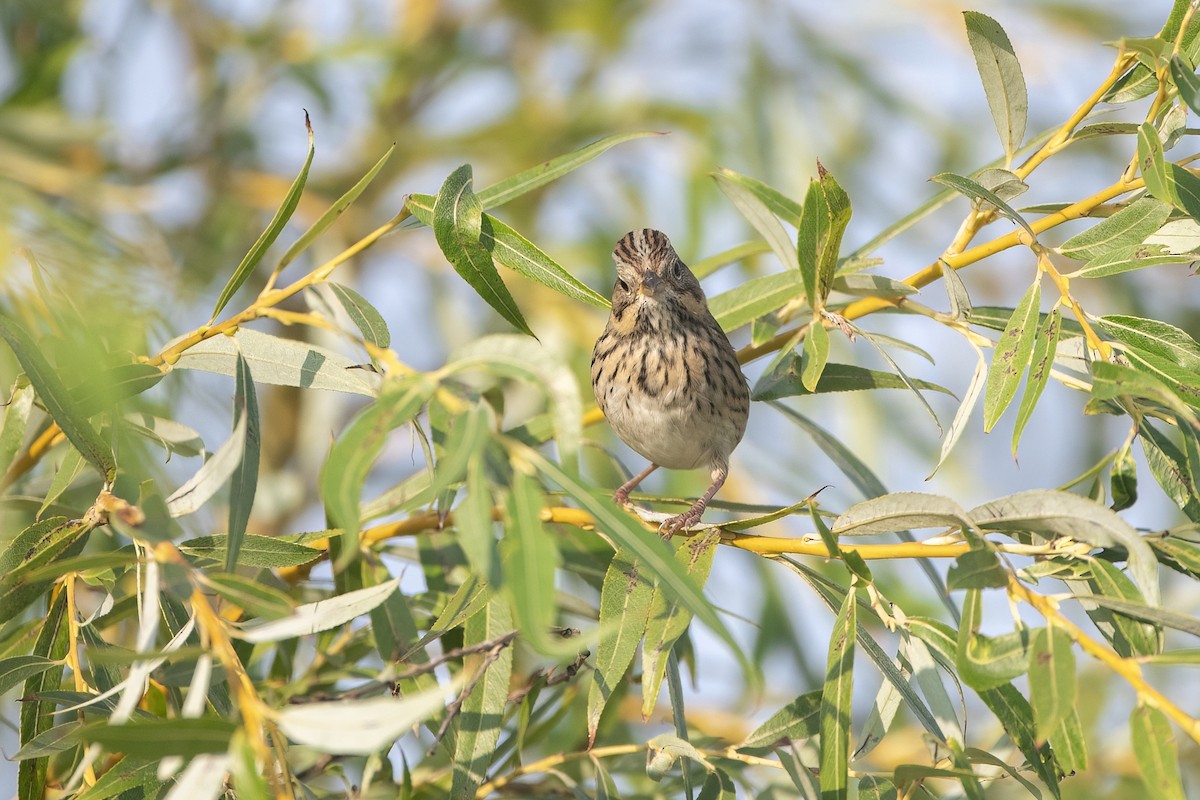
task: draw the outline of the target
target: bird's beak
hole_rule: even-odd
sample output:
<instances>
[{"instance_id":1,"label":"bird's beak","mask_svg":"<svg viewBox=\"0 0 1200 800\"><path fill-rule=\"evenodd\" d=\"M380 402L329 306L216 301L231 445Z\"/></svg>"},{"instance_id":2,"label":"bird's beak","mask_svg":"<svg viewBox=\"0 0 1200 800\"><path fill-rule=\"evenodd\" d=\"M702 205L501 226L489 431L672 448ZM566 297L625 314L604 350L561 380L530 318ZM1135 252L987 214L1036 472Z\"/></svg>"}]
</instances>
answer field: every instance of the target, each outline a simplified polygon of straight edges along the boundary
<instances>
[{"instance_id":1,"label":"bird's beak","mask_svg":"<svg viewBox=\"0 0 1200 800\"><path fill-rule=\"evenodd\" d=\"M654 296L658 292L662 282L660 277L657 273L650 270L645 270L641 275L641 279L639 287L639 293L643 295Z\"/></svg>"}]
</instances>

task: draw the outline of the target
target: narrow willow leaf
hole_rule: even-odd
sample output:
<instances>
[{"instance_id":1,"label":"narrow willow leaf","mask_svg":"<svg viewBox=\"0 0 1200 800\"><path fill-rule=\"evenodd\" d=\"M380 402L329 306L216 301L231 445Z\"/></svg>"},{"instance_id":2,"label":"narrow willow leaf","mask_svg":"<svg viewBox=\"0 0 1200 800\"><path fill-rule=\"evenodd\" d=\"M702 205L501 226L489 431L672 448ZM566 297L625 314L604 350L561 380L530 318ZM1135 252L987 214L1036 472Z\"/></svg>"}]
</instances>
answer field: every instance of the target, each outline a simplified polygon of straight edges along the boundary
<instances>
[{"instance_id":1,"label":"narrow willow leaf","mask_svg":"<svg viewBox=\"0 0 1200 800\"><path fill-rule=\"evenodd\" d=\"M245 611L250 615L263 619L278 619L292 614L294 610L293 603L287 594L257 580L234 574L213 572L205 574L199 580L226 600Z\"/></svg>"},{"instance_id":2,"label":"narrow willow leaf","mask_svg":"<svg viewBox=\"0 0 1200 800\"><path fill-rule=\"evenodd\" d=\"M721 190L740 212L763 237L785 268L791 270L797 263L796 251L783 227L768 205L739 179L743 177L728 169L723 169L712 174Z\"/></svg>"},{"instance_id":3,"label":"narrow willow leaf","mask_svg":"<svg viewBox=\"0 0 1200 800\"><path fill-rule=\"evenodd\" d=\"M1185 796L1182 785L1175 737L1167 718L1163 712L1140 703L1131 715L1130 728L1134 752L1148 795L1158 800L1184 800Z\"/></svg>"},{"instance_id":4,"label":"narrow willow leaf","mask_svg":"<svg viewBox=\"0 0 1200 800\"><path fill-rule=\"evenodd\" d=\"M483 452L474 452L468 460L466 475L466 493L464 499L454 511L454 519L460 545L475 574L495 585L501 584L496 536L492 515L494 502L491 486L487 479Z\"/></svg>"},{"instance_id":5,"label":"narrow willow leaf","mask_svg":"<svg viewBox=\"0 0 1200 800\"><path fill-rule=\"evenodd\" d=\"M391 343L390 332L381 314L364 298L352 289L337 283L329 282L328 285L366 341L379 348L389 348Z\"/></svg>"},{"instance_id":6,"label":"narrow willow leaf","mask_svg":"<svg viewBox=\"0 0 1200 800\"><path fill-rule=\"evenodd\" d=\"M1007 683L998 687L980 691L979 696L1001 723L1004 729L1037 775L1047 787L1056 787L1061 777L1055 766L1053 756L1048 747L1036 741L1034 730L1033 713L1028 701L1013 685Z\"/></svg>"},{"instance_id":7,"label":"narrow willow leaf","mask_svg":"<svg viewBox=\"0 0 1200 800\"><path fill-rule=\"evenodd\" d=\"M1065 774L1079 773L1088 768L1088 759L1085 736L1076 709L1070 709L1057 728L1049 736L1049 742L1055 757Z\"/></svg>"},{"instance_id":8,"label":"narrow willow leaf","mask_svg":"<svg viewBox=\"0 0 1200 800\"><path fill-rule=\"evenodd\" d=\"M1012 455L1016 459L1021 435L1048 381L1061 331L1061 309L1056 305L1043 322L1037 332L1026 381L1025 391L1018 409L1012 441Z\"/></svg>"},{"instance_id":9,"label":"narrow willow leaf","mask_svg":"<svg viewBox=\"0 0 1200 800\"><path fill-rule=\"evenodd\" d=\"M831 174L818 162L818 179L810 181L798 228L797 247L799 265L810 307L816 312L822 308L830 292L838 261L842 238L851 218L852 210L849 197Z\"/></svg>"},{"instance_id":10,"label":"narrow willow leaf","mask_svg":"<svg viewBox=\"0 0 1200 800\"><path fill-rule=\"evenodd\" d=\"M515 621L525 641L541 652L549 650L548 632L557 615L555 572L559 564L558 551L554 538L546 531L540 516L544 504L543 491L528 465L514 462L512 487L506 503L506 527L500 550L503 561L505 581L503 587L512 602Z\"/></svg>"},{"instance_id":11,"label":"narrow willow leaf","mask_svg":"<svg viewBox=\"0 0 1200 800\"><path fill-rule=\"evenodd\" d=\"M656 585L649 606L642 657L642 719L649 718L656 704L672 649L690 623L692 616L678 601ZM676 546L675 557L684 566L687 573L699 586L705 586L721 536L713 531L681 540Z\"/></svg>"},{"instance_id":12,"label":"narrow willow leaf","mask_svg":"<svg viewBox=\"0 0 1200 800\"><path fill-rule=\"evenodd\" d=\"M759 401L776 400L786 397L802 395L851 391L864 391L878 389L910 389L909 385L897 374L840 363L827 363L813 392L805 388L802 379L802 359L793 358L782 368L762 377L753 389L752 398ZM930 390L952 395L949 389L928 381L911 378L912 384L916 388Z\"/></svg>"},{"instance_id":13,"label":"narrow willow leaf","mask_svg":"<svg viewBox=\"0 0 1200 800\"><path fill-rule=\"evenodd\" d=\"M481 223L480 240L496 261L520 274L570 298L601 308L608 309L610 301L581 282L527 239L513 229L494 217L484 214ZM433 226L434 197L415 194L408 196L406 204L416 218L428 226Z\"/></svg>"},{"instance_id":14,"label":"narrow willow leaf","mask_svg":"<svg viewBox=\"0 0 1200 800\"><path fill-rule=\"evenodd\" d=\"M1123 613L1116 613L1093 601L1093 597L1111 598L1145 605L1144 597L1135 584L1118 568L1105 560L1093 557L1090 562L1090 575L1086 581L1068 581L1069 585L1092 622L1112 645L1114 650L1123 657L1143 657L1158 654L1162 649L1162 634L1160 629L1154 625L1129 616Z\"/></svg>"},{"instance_id":15,"label":"narrow willow leaf","mask_svg":"<svg viewBox=\"0 0 1200 800\"><path fill-rule=\"evenodd\" d=\"M34 576L47 570L60 559L70 558L78 554L86 542L85 534L92 530L92 526L80 521L69 523L62 517L52 517L31 525L15 537L0 554L0 612L11 620L22 610L43 596L47 589L46 583L55 579L49 576L35 581Z\"/></svg>"},{"instance_id":16,"label":"narrow willow leaf","mask_svg":"<svg viewBox=\"0 0 1200 800\"><path fill-rule=\"evenodd\" d=\"M982 614L982 589L968 589L964 599L963 610L963 621L958 634L955 657L955 663L960 677L964 683L979 692L995 689L1006 685L1014 678L1027 672L1029 664L1029 634L1027 630L991 637L979 633Z\"/></svg>"},{"instance_id":17,"label":"narrow willow leaf","mask_svg":"<svg viewBox=\"0 0 1200 800\"><path fill-rule=\"evenodd\" d=\"M1118 452L1114 458L1110 470L1110 492L1112 499L1112 510L1121 511L1133 505L1137 499L1137 468L1130 449L1126 443Z\"/></svg>"},{"instance_id":18,"label":"narrow willow leaf","mask_svg":"<svg viewBox=\"0 0 1200 800\"><path fill-rule=\"evenodd\" d=\"M29 678L40 674L56 666L63 667L61 662L38 655L22 655L0 660L0 695L7 694L13 687Z\"/></svg>"},{"instance_id":19,"label":"narrow willow leaf","mask_svg":"<svg viewBox=\"0 0 1200 800\"><path fill-rule=\"evenodd\" d=\"M1171 205L1150 197L1142 197L1096 225L1064 242L1058 249L1062 254L1074 259L1088 261L1101 257L1115 249L1140 244L1167 222L1171 212Z\"/></svg>"},{"instance_id":20,"label":"narrow willow leaf","mask_svg":"<svg viewBox=\"0 0 1200 800\"><path fill-rule=\"evenodd\" d=\"M305 161L299 173L291 185L281 205L267 227L244 257L222 290L211 316L211 322L215 320L234 295L250 276L264 256L266 252L276 240L294 213L304 189L315 152L313 132L306 112L305 118L308 140L308 149Z\"/></svg>"},{"instance_id":21,"label":"narrow willow leaf","mask_svg":"<svg viewBox=\"0 0 1200 800\"><path fill-rule=\"evenodd\" d=\"M69 646L68 627L63 624L66 610L66 592L60 592L50 602L43 622L32 647L32 655L58 662L64 658ZM54 726L54 708L50 703L32 699L21 704L19 731L21 744L27 744ZM45 793L49 759L32 759L19 762L17 796L21 798L42 798ZM62 668L40 671L26 678L22 692L22 697L35 698L50 690L58 687L62 679Z\"/></svg>"},{"instance_id":22,"label":"narrow willow leaf","mask_svg":"<svg viewBox=\"0 0 1200 800\"><path fill-rule=\"evenodd\" d=\"M280 259L274 271L279 273L335 222L341 214L351 206L376 177L395 150L396 146L394 143L365 175L336 201L292 244Z\"/></svg>"},{"instance_id":23,"label":"narrow willow leaf","mask_svg":"<svg viewBox=\"0 0 1200 800\"><path fill-rule=\"evenodd\" d=\"M556 157L485 188L479 191L477 196L483 208L488 209L502 205L577 169L616 145L639 138L667 135L663 132L643 131L608 136L572 152Z\"/></svg>"},{"instance_id":24,"label":"narrow willow leaf","mask_svg":"<svg viewBox=\"0 0 1200 800\"><path fill-rule=\"evenodd\" d=\"M594 743L601 715L607 703L624 679L647 627L651 604L655 591L654 583L639 567L635 558L626 549L620 549L614 555L606 571L601 589L600 612L600 630L592 682L588 691L587 716L589 747Z\"/></svg>"},{"instance_id":25,"label":"narrow willow leaf","mask_svg":"<svg viewBox=\"0 0 1200 800\"><path fill-rule=\"evenodd\" d=\"M794 227L798 225L802 210L801 204L783 194L762 181L723 168L719 173L749 190L761 200L773 214Z\"/></svg>"},{"instance_id":26,"label":"narrow willow leaf","mask_svg":"<svg viewBox=\"0 0 1200 800\"><path fill-rule=\"evenodd\" d=\"M298 606L288 617L268 621L248 623L235 633L239 638L252 643L274 642L331 629L365 614L385 601L395 592L399 584L399 578L382 584L333 596L323 600Z\"/></svg>"},{"instance_id":27,"label":"narrow willow leaf","mask_svg":"<svg viewBox=\"0 0 1200 800\"><path fill-rule=\"evenodd\" d=\"M834 624L829 646L825 684L822 691L820 718L820 787L822 800L845 800L848 796L848 778L851 734L851 707L853 692L853 670L857 624L856 592L852 590L847 593Z\"/></svg>"},{"instance_id":28,"label":"narrow willow leaf","mask_svg":"<svg viewBox=\"0 0 1200 800\"><path fill-rule=\"evenodd\" d=\"M322 556L322 551L278 537L271 537L247 533L243 538L237 560L239 565L260 568L280 568L297 566L311 562ZM179 550L186 555L226 563L228 537L223 534L190 539L179 544Z\"/></svg>"},{"instance_id":29,"label":"narrow willow leaf","mask_svg":"<svg viewBox=\"0 0 1200 800\"><path fill-rule=\"evenodd\" d=\"M78 450L68 443L66 451L50 485L45 491L45 495L34 517L39 519L66 491L74 482L82 472L87 463Z\"/></svg>"},{"instance_id":30,"label":"narrow willow leaf","mask_svg":"<svg viewBox=\"0 0 1200 800\"><path fill-rule=\"evenodd\" d=\"M908 660L914 677L942 729L946 732L947 742L953 748L962 746L965 741L964 723L959 720L955 705L946 689L938 663L927 644L920 638L905 631L901 632L900 654ZM962 691L957 679L947 666L960 696Z\"/></svg>"},{"instance_id":31,"label":"narrow willow leaf","mask_svg":"<svg viewBox=\"0 0 1200 800\"><path fill-rule=\"evenodd\" d=\"M733 638L703 594L702 590L675 559L664 543L655 537L647 537L645 528L631 516L617 511L607 498L603 500L573 477L532 449L514 445L542 474L569 494L581 507L595 518L597 525L620 548L627 549L640 565L689 611L722 639L731 649L748 674L753 671Z\"/></svg>"},{"instance_id":32,"label":"narrow willow leaf","mask_svg":"<svg viewBox=\"0 0 1200 800\"><path fill-rule=\"evenodd\" d=\"M108 751L123 753L127 756L141 758L160 758L172 755L190 757L205 753L224 753L236 726L232 721L210 717L191 719L176 718L172 719L137 717L126 724L114 725L104 721L89 724L80 730L80 737L85 742L98 744ZM315 703L291 708L312 708Z\"/></svg>"},{"instance_id":33,"label":"narrow willow leaf","mask_svg":"<svg viewBox=\"0 0 1200 800\"><path fill-rule=\"evenodd\" d=\"M1008 204L994 193L988 190L971 179L951 173L941 173L930 179L933 181L948 186L971 199L977 202L991 204L1003 215L1024 229L1032 239L1036 239L1036 234L1025 219Z\"/></svg>"},{"instance_id":34,"label":"narrow willow leaf","mask_svg":"<svg viewBox=\"0 0 1200 800\"><path fill-rule=\"evenodd\" d=\"M322 470L321 483L322 497L330 517L352 540L347 550L357 550L357 537L361 522L360 499L366 476L381 452L389 432L416 416L436 387L422 375L401 380L387 387L377 400L358 414L334 444Z\"/></svg>"},{"instance_id":35,"label":"narrow willow leaf","mask_svg":"<svg viewBox=\"0 0 1200 800\"><path fill-rule=\"evenodd\" d=\"M996 347L989 372L984 402L984 430L989 433L1015 396L1023 374L1030 361L1037 331L1036 325L1041 286L1040 277L1028 289L1017 306Z\"/></svg>"},{"instance_id":36,"label":"narrow willow leaf","mask_svg":"<svg viewBox=\"0 0 1200 800\"><path fill-rule=\"evenodd\" d=\"M1200 253L1171 253L1161 244L1137 244L1111 250L1089 261L1078 270L1067 274L1069 278L1100 278L1122 273L1162 265L1186 263L1200 259Z\"/></svg>"},{"instance_id":37,"label":"narrow willow leaf","mask_svg":"<svg viewBox=\"0 0 1200 800\"><path fill-rule=\"evenodd\" d=\"M333 755L365 755L387 748L407 731L442 711L444 707L447 689L440 687L398 698L380 697L362 700L310 703L286 706L278 715L277 721L282 732L293 741Z\"/></svg>"},{"instance_id":38,"label":"narrow willow leaf","mask_svg":"<svg viewBox=\"0 0 1200 800\"><path fill-rule=\"evenodd\" d=\"M167 510L173 518L193 513L206 504L234 473L241 462L247 434L248 418L239 414L229 439L181 486L166 499Z\"/></svg>"},{"instance_id":39,"label":"narrow willow leaf","mask_svg":"<svg viewBox=\"0 0 1200 800\"><path fill-rule=\"evenodd\" d=\"M117 467L111 446L97 431L66 387L57 371L50 365L42 351L29 334L16 320L4 313L0 313L0 335L9 345L49 415L79 452L100 472L107 485L115 480Z\"/></svg>"},{"instance_id":40,"label":"narrow willow leaf","mask_svg":"<svg viewBox=\"0 0 1200 800\"><path fill-rule=\"evenodd\" d=\"M957 529L970 519L967 514L954 500L937 495L912 492L897 492L863 501L849 508L834 521L833 530L838 536L886 533L912 529L952 527Z\"/></svg>"},{"instance_id":41,"label":"narrow willow leaf","mask_svg":"<svg viewBox=\"0 0 1200 800\"><path fill-rule=\"evenodd\" d=\"M1159 607L1150 607L1139 601L1118 599L1100 594L1092 594L1087 597L1087 601L1127 616L1161 626L1168 627L1200 637L1200 619L1185 613Z\"/></svg>"},{"instance_id":42,"label":"narrow willow leaf","mask_svg":"<svg viewBox=\"0 0 1200 800\"><path fill-rule=\"evenodd\" d=\"M494 758L508 700L513 656L511 647L504 647L489 664L486 654L469 655L464 661L463 674L473 677L486 666L486 671L463 703L456 736L451 797L472 797L485 778ZM467 620L464 632L464 647L496 640L512 631L513 625L508 604L504 598L494 597L483 610Z\"/></svg>"},{"instance_id":43,"label":"narrow willow leaf","mask_svg":"<svg viewBox=\"0 0 1200 800\"><path fill-rule=\"evenodd\" d=\"M77 746L79 742L79 731L84 723L79 719L52 727L24 745L9 758L14 761L20 761L37 758L42 758Z\"/></svg>"},{"instance_id":44,"label":"narrow willow leaf","mask_svg":"<svg viewBox=\"0 0 1200 800\"><path fill-rule=\"evenodd\" d=\"M958 557L947 572L946 581L948 590L967 589L1002 588L1008 585L1009 576L994 551L987 549L973 549Z\"/></svg>"},{"instance_id":45,"label":"narrow willow leaf","mask_svg":"<svg viewBox=\"0 0 1200 800\"><path fill-rule=\"evenodd\" d=\"M7 396L7 402L0 417L0 474L6 473L13 461L24 440L30 414L33 406L34 392L32 385L21 385L25 380L19 377Z\"/></svg>"},{"instance_id":46,"label":"narrow willow leaf","mask_svg":"<svg viewBox=\"0 0 1200 800\"><path fill-rule=\"evenodd\" d=\"M345 356L319 346L243 328L234 337L214 336L190 348L180 356L174 368L198 370L235 377L237 369L237 358L240 353L249 365L254 381L260 383L345 392L374 397L378 392L379 379Z\"/></svg>"},{"instance_id":47,"label":"narrow willow leaf","mask_svg":"<svg viewBox=\"0 0 1200 800\"><path fill-rule=\"evenodd\" d=\"M1034 714L1036 737L1039 742L1047 740L1059 727L1074 708L1076 699L1076 686L1075 663L1072 641L1064 631L1050 626L1033 630L1029 654L1029 669L1030 703Z\"/></svg>"},{"instance_id":48,"label":"narrow willow leaf","mask_svg":"<svg viewBox=\"0 0 1200 800\"><path fill-rule=\"evenodd\" d=\"M1170 253L1188 253L1200 251L1200 223L1189 217L1170 221L1165 224L1144 239L1144 243L1164 245Z\"/></svg>"},{"instance_id":49,"label":"narrow willow leaf","mask_svg":"<svg viewBox=\"0 0 1200 800\"><path fill-rule=\"evenodd\" d=\"M1195 70L1189 67L1178 54L1171 58L1170 67L1171 76L1178 90L1180 99L1195 113L1200 113L1200 79L1197 75Z\"/></svg>"},{"instance_id":50,"label":"narrow willow leaf","mask_svg":"<svg viewBox=\"0 0 1200 800\"><path fill-rule=\"evenodd\" d=\"M950 454L965 428L972 412L985 385L987 374L987 366L983 358L982 352L978 352L979 357L973 375L958 409L943 439L938 462L925 480L931 479L937 472Z\"/></svg>"},{"instance_id":51,"label":"narrow willow leaf","mask_svg":"<svg viewBox=\"0 0 1200 800\"><path fill-rule=\"evenodd\" d=\"M728 291L712 297L708 306L723 330L731 331L780 308L803 293L800 275L795 271L786 271L753 278Z\"/></svg>"},{"instance_id":52,"label":"narrow willow leaf","mask_svg":"<svg viewBox=\"0 0 1200 800\"><path fill-rule=\"evenodd\" d=\"M1171 175L1164 158L1162 144L1157 131L1148 121L1139 127L1138 138L1138 149L1139 167L1147 189L1152 196L1161 201L1178 207L1179 201Z\"/></svg>"},{"instance_id":53,"label":"narrow willow leaf","mask_svg":"<svg viewBox=\"0 0 1200 800\"><path fill-rule=\"evenodd\" d=\"M229 523L227 537L225 571L233 573L238 563L238 555L250 516L257 488L260 456L260 423L255 388L248 364L239 353L234 404L234 415L236 419L245 420L245 431L244 442L240 458L232 476L229 509Z\"/></svg>"},{"instance_id":54,"label":"narrow willow leaf","mask_svg":"<svg viewBox=\"0 0 1200 800\"><path fill-rule=\"evenodd\" d=\"M758 727L739 745L739 749L748 748L769 747L780 740L789 739L793 740L810 738L818 734L820 725L823 690L816 690L799 696L778 711Z\"/></svg>"},{"instance_id":55,"label":"narrow willow leaf","mask_svg":"<svg viewBox=\"0 0 1200 800\"><path fill-rule=\"evenodd\" d=\"M452 172L442 186L434 203L432 219L434 234L440 248L457 273L494 309L518 330L532 336L532 332L512 296L497 273L491 252L481 241L482 219L482 206L472 190L472 172L470 164L464 164Z\"/></svg>"},{"instance_id":56,"label":"narrow willow leaf","mask_svg":"<svg viewBox=\"0 0 1200 800\"><path fill-rule=\"evenodd\" d=\"M1195 220L1200 221L1200 179L1190 170L1177 164L1167 163L1167 168L1171 181L1174 185L1175 199L1176 206L1185 212Z\"/></svg>"},{"instance_id":57,"label":"narrow willow leaf","mask_svg":"<svg viewBox=\"0 0 1200 800\"><path fill-rule=\"evenodd\" d=\"M884 359L893 371L918 400L936 427L938 434L942 434L942 426L934 410L922 392L919 382L909 377L882 344L885 338L858 328L854 328L855 332L869 343ZM891 340L891 344L895 345L898 340ZM928 357L918 347L918 351Z\"/></svg>"},{"instance_id":58,"label":"narrow willow leaf","mask_svg":"<svg viewBox=\"0 0 1200 800\"><path fill-rule=\"evenodd\" d=\"M981 528L989 530L1034 532L1048 539L1065 536L1101 547L1121 547L1127 549L1130 574L1150 605L1159 605L1158 563L1146 540L1123 518L1108 508L1087 498L1066 492L1043 490L1027 490L978 506L969 512L971 519Z\"/></svg>"},{"instance_id":59,"label":"narrow willow leaf","mask_svg":"<svg viewBox=\"0 0 1200 800\"><path fill-rule=\"evenodd\" d=\"M702 279L724 267L763 253L770 252L771 248L765 241L754 241L741 244L711 256L706 257L691 264L690 269L697 278Z\"/></svg>"},{"instance_id":60,"label":"narrow willow leaf","mask_svg":"<svg viewBox=\"0 0 1200 800\"><path fill-rule=\"evenodd\" d=\"M1117 364L1105 362L1093 362L1092 367L1093 373L1092 398L1099 401L1109 401L1131 398L1157 405L1169 409L1181 417L1194 419L1194 415L1177 392L1152 374Z\"/></svg>"},{"instance_id":61,"label":"narrow willow leaf","mask_svg":"<svg viewBox=\"0 0 1200 800\"><path fill-rule=\"evenodd\" d=\"M877 693L868 716L859 731L858 744L853 753L852 760L856 761L865 757L873 751L892 727L901 705L902 697L894 685L887 681L883 681Z\"/></svg>"},{"instance_id":62,"label":"narrow willow leaf","mask_svg":"<svg viewBox=\"0 0 1200 800\"><path fill-rule=\"evenodd\" d=\"M893 299L905 297L918 293L918 288L906 283L875 274L857 274L839 274L833 279L832 290L856 296L875 297Z\"/></svg>"},{"instance_id":63,"label":"narrow willow leaf","mask_svg":"<svg viewBox=\"0 0 1200 800\"><path fill-rule=\"evenodd\" d=\"M1020 146L1025 132L1028 110L1027 90L1020 65L1008 36L998 22L982 13L967 11L964 15L968 41L972 49L997 131L1006 156L1006 162L1011 163L1013 155Z\"/></svg>"},{"instance_id":64,"label":"narrow willow leaf","mask_svg":"<svg viewBox=\"0 0 1200 800\"><path fill-rule=\"evenodd\" d=\"M1156 355L1175 363L1193 372L1200 372L1200 343L1182 329L1157 320L1124 315L1111 315L1100 318L1099 323L1104 331L1122 343L1138 352Z\"/></svg>"},{"instance_id":65,"label":"narrow willow leaf","mask_svg":"<svg viewBox=\"0 0 1200 800\"><path fill-rule=\"evenodd\" d=\"M824 327L815 319L810 326L804 342L804 358L802 362L801 377L801 383L805 389L815 393L827 363L830 343L828 333Z\"/></svg>"}]
</instances>

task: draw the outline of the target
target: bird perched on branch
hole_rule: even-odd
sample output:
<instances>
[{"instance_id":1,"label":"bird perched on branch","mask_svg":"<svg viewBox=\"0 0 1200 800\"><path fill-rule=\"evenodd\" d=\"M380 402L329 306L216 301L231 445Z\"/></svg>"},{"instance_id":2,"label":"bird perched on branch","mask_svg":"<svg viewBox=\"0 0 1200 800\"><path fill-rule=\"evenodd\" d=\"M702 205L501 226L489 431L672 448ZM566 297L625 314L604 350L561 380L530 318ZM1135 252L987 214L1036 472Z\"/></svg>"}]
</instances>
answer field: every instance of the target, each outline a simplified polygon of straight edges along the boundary
<instances>
[{"instance_id":1,"label":"bird perched on branch","mask_svg":"<svg viewBox=\"0 0 1200 800\"><path fill-rule=\"evenodd\" d=\"M616 244L613 254L617 272L610 318L592 353L591 374L595 399L618 436L634 450L652 462L649 467L626 482L613 495L618 504L629 505L628 493L658 467L678 469L710 468L712 485L686 512L667 519L660 528L666 536L696 524L727 476L729 456L744 435L749 409L749 391L733 347L711 313L699 281L677 255L666 235L654 229L632 230Z\"/></svg>"}]
</instances>

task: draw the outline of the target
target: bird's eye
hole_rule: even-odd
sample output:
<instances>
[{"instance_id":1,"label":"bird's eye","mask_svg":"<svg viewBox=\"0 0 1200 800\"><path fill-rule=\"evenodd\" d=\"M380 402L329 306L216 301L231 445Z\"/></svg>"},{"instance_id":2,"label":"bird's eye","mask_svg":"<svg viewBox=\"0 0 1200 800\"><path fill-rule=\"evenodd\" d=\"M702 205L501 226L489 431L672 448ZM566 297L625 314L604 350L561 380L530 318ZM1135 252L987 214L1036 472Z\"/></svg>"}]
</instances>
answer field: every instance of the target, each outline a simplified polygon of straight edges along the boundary
<instances>
[{"instance_id":1,"label":"bird's eye","mask_svg":"<svg viewBox=\"0 0 1200 800\"><path fill-rule=\"evenodd\" d=\"M628 293L630 291L627 283L622 279L618 279L617 283L621 291Z\"/></svg>"},{"instance_id":2,"label":"bird's eye","mask_svg":"<svg viewBox=\"0 0 1200 800\"><path fill-rule=\"evenodd\" d=\"M672 264L672 277L676 279L681 279L683 275L683 266L681 261L677 260Z\"/></svg>"}]
</instances>

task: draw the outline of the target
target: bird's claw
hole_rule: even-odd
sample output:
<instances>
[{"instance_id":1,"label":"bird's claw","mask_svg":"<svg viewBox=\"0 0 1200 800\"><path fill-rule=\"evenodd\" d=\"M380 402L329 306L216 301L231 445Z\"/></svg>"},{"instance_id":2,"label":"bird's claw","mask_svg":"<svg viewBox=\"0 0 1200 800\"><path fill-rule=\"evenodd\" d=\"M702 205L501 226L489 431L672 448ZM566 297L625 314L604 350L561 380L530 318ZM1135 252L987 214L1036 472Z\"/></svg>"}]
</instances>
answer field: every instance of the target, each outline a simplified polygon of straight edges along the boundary
<instances>
[{"instance_id":1,"label":"bird's claw","mask_svg":"<svg viewBox=\"0 0 1200 800\"><path fill-rule=\"evenodd\" d=\"M670 517L662 522L659 527L659 533L664 541L670 541L673 535L682 530L686 530L700 521L703 511L698 512L693 509L681 514Z\"/></svg>"}]
</instances>

